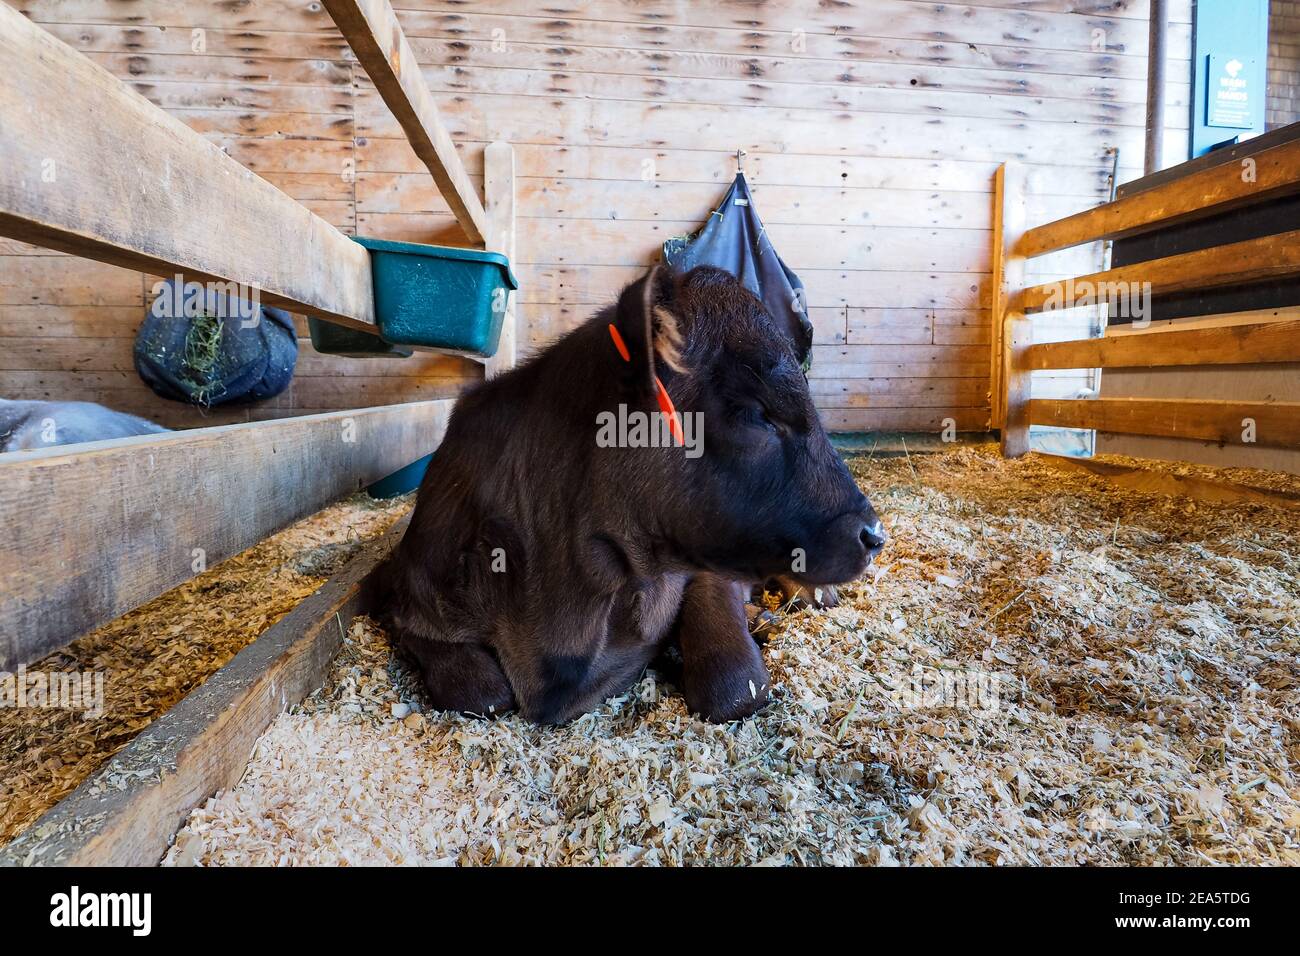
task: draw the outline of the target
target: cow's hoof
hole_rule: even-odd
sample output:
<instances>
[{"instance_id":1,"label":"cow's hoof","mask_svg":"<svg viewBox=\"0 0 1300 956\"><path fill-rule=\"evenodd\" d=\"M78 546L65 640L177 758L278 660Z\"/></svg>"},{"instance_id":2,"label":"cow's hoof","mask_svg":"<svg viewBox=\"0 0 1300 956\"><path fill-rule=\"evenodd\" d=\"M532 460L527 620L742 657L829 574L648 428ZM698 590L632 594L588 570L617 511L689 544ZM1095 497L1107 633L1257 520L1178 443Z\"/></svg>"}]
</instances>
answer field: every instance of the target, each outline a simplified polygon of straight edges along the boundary
<instances>
[{"instance_id":1,"label":"cow's hoof","mask_svg":"<svg viewBox=\"0 0 1300 956\"><path fill-rule=\"evenodd\" d=\"M770 678L755 646L751 644L752 656L726 663L719 661L710 662L710 666L687 666L684 677L686 703L691 711L709 722L721 723L748 717L763 707L769 698Z\"/></svg>"},{"instance_id":2,"label":"cow's hoof","mask_svg":"<svg viewBox=\"0 0 1300 956\"><path fill-rule=\"evenodd\" d=\"M752 637L761 644L766 643L775 631L779 619L772 612L756 605L747 604L745 608L749 632Z\"/></svg>"}]
</instances>

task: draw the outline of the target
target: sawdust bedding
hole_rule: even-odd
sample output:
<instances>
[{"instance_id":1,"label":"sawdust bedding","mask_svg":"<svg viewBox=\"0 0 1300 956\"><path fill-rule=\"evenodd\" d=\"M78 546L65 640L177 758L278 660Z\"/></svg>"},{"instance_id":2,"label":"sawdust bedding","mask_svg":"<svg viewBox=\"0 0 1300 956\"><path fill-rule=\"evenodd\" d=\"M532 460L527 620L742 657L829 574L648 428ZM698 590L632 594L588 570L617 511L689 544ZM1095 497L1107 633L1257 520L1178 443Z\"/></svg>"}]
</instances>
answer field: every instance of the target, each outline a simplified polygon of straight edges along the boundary
<instances>
[{"instance_id":1,"label":"sawdust bedding","mask_svg":"<svg viewBox=\"0 0 1300 956\"><path fill-rule=\"evenodd\" d=\"M841 607L785 615L764 650L776 690L773 703L752 719L715 727L688 716L678 693L653 672L599 710L560 728L538 728L513 717L491 721L424 711L417 682L370 622L356 621L323 689L269 727L240 783L192 812L165 864L1300 864L1299 708L1300 509L1251 501L1210 503L1119 488L1091 474L1065 473L1041 459L1004 462L990 446L912 458L857 458L850 464L891 528L892 541L866 579L843 590ZM1242 474L1263 487L1294 494L1300 483L1289 477ZM1161 473L1213 477L1209 470L1152 464Z\"/></svg>"},{"instance_id":2,"label":"sawdust bedding","mask_svg":"<svg viewBox=\"0 0 1300 956\"><path fill-rule=\"evenodd\" d=\"M103 715L94 717L70 710L0 708L0 845L15 837L152 722L323 583L363 542L379 535L412 506L410 496L381 503L359 494L304 519L118 619L86 635L63 650L27 667L27 673L71 671L103 672Z\"/></svg>"}]
</instances>

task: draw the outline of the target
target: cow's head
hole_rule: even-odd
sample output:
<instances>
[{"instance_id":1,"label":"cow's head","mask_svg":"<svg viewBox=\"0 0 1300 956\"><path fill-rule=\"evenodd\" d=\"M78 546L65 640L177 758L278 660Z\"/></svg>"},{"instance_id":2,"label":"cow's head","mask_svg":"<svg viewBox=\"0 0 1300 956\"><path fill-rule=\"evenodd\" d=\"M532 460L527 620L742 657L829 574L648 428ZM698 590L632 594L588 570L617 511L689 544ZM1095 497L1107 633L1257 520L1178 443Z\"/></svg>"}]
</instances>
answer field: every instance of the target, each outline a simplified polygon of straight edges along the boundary
<instances>
[{"instance_id":1,"label":"cow's head","mask_svg":"<svg viewBox=\"0 0 1300 956\"><path fill-rule=\"evenodd\" d=\"M622 363L624 392L630 406L655 410L658 377L684 420L687 447L628 449L623 456L629 485L644 502L646 528L692 566L759 579L786 574L810 585L848 581L860 575L885 543L881 522L831 445L819 419L793 346L758 299L726 272L702 266L680 276L659 267L623 291L613 321L629 357Z\"/></svg>"}]
</instances>

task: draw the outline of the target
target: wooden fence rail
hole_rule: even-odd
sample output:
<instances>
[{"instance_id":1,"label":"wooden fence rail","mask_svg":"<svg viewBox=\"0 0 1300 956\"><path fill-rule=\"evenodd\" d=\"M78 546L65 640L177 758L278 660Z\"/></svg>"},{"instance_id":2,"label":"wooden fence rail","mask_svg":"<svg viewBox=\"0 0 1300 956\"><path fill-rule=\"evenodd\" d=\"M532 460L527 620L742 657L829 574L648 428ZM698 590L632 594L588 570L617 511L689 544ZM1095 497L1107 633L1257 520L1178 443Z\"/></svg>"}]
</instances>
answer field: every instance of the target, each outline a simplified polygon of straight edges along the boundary
<instances>
[{"instance_id":1,"label":"wooden fence rail","mask_svg":"<svg viewBox=\"0 0 1300 956\"><path fill-rule=\"evenodd\" d=\"M1121 434L1195 439L1230 444L1241 444L1250 436L1253 443L1266 447L1300 448L1300 403L1266 402L1237 402L1214 400L1136 399L1057 400L1033 399L1027 403L1026 419L1037 424L1086 429Z\"/></svg>"},{"instance_id":2,"label":"wooden fence rail","mask_svg":"<svg viewBox=\"0 0 1300 956\"><path fill-rule=\"evenodd\" d=\"M441 400L120 439L0 456L0 521L7 538L0 556L0 671L31 662L194 576L197 565L210 566L247 548L282 527L368 485L433 451L441 440L452 402Z\"/></svg>"},{"instance_id":3,"label":"wooden fence rail","mask_svg":"<svg viewBox=\"0 0 1300 956\"><path fill-rule=\"evenodd\" d=\"M1024 350L1024 365L1031 370L1093 368L1143 368L1200 365L1226 365L1300 362L1300 319L1208 328L1154 331L1140 335L1039 344Z\"/></svg>"},{"instance_id":4,"label":"wooden fence rail","mask_svg":"<svg viewBox=\"0 0 1300 956\"><path fill-rule=\"evenodd\" d=\"M354 328L373 329L373 296L369 252L86 57L5 4L0 4L0 60L5 74L0 86L0 235L111 264L165 277L181 273L187 280L237 283L257 292L262 303L320 316Z\"/></svg>"},{"instance_id":5,"label":"wooden fence rail","mask_svg":"<svg viewBox=\"0 0 1300 956\"><path fill-rule=\"evenodd\" d=\"M1019 256L1033 257L1093 241L1124 238L1154 229L1216 215L1248 203L1300 192L1300 140L1276 146L1242 162L1214 166L1177 181L1163 184L1057 221L1026 230L1016 241L1015 250Z\"/></svg>"},{"instance_id":6,"label":"wooden fence rail","mask_svg":"<svg viewBox=\"0 0 1300 956\"><path fill-rule=\"evenodd\" d=\"M1071 308L1081 304L1092 304L1107 295L1124 298L1208 289L1288 277L1300 273L1300 230L1297 230L1119 267L1085 276L1038 285L1024 289L1018 302L1024 312Z\"/></svg>"},{"instance_id":7,"label":"wooden fence rail","mask_svg":"<svg viewBox=\"0 0 1300 956\"><path fill-rule=\"evenodd\" d=\"M1046 225L1024 229L1023 177L1014 162L999 170L995 183L993 252L992 426L1001 430L1003 454L1013 458L1028 452L1031 425L1092 429L1102 432L1300 449L1300 403L1173 399L1033 399L1030 378L1035 370L1221 366L1300 362L1300 321L1287 320L1193 329L1159 329L1085 340L1033 344L1034 314L1108 302L1122 310L1150 309L1151 297L1300 277L1300 229L1124 266L1092 274L1024 287L1025 261L1034 257L1089 242L1133 236L1300 192L1300 145L1299 141L1273 147L1240 162L1227 162Z\"/></svg>"}]
</instances>

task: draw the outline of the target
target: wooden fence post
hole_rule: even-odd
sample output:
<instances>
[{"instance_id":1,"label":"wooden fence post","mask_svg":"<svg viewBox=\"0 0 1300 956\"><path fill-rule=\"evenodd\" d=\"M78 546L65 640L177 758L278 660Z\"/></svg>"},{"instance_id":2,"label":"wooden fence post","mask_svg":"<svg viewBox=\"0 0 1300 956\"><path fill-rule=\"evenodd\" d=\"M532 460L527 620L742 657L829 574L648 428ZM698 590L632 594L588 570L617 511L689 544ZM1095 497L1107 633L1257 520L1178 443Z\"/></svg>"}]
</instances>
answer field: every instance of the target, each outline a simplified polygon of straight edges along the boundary
<instances>
[{"instance_id":1,"label":"wooden fence post","mask_svg":"<svg viewBox=\"0 0 1300 956\"><path fill-rule=\"evenodd\" d=\"M1024 167L1012 160L1001 166L995 175L993 219L993 243L990 390L991 427L1000 430L1003 454L1009 457L1017 457L1028 451L1028 423L1025 417L1025 404L1030 396L1030 374L1021 360L1025 349L1032 345L1032 327L1019 302L1025 279L1025 258L1015 249L1025 229L1026 177Z\"/></svg>"},{"instance_id":2,"label":"wooden fence post","mask_svg":"<svg viewBox=\"0 0 1300 956\"><path fill-rule=\"evenodd\" d=\"M488 229L486 249L503 254L514 264L516 228L515 207L515 168L513 146L504 142L493 142L486 147L484 158L484 190ZM510 293L507 300L506 311L497 352L486 362L485 373L490 379L515 365L517 353L518 293Z\"/></svg>"}]
</instances>

